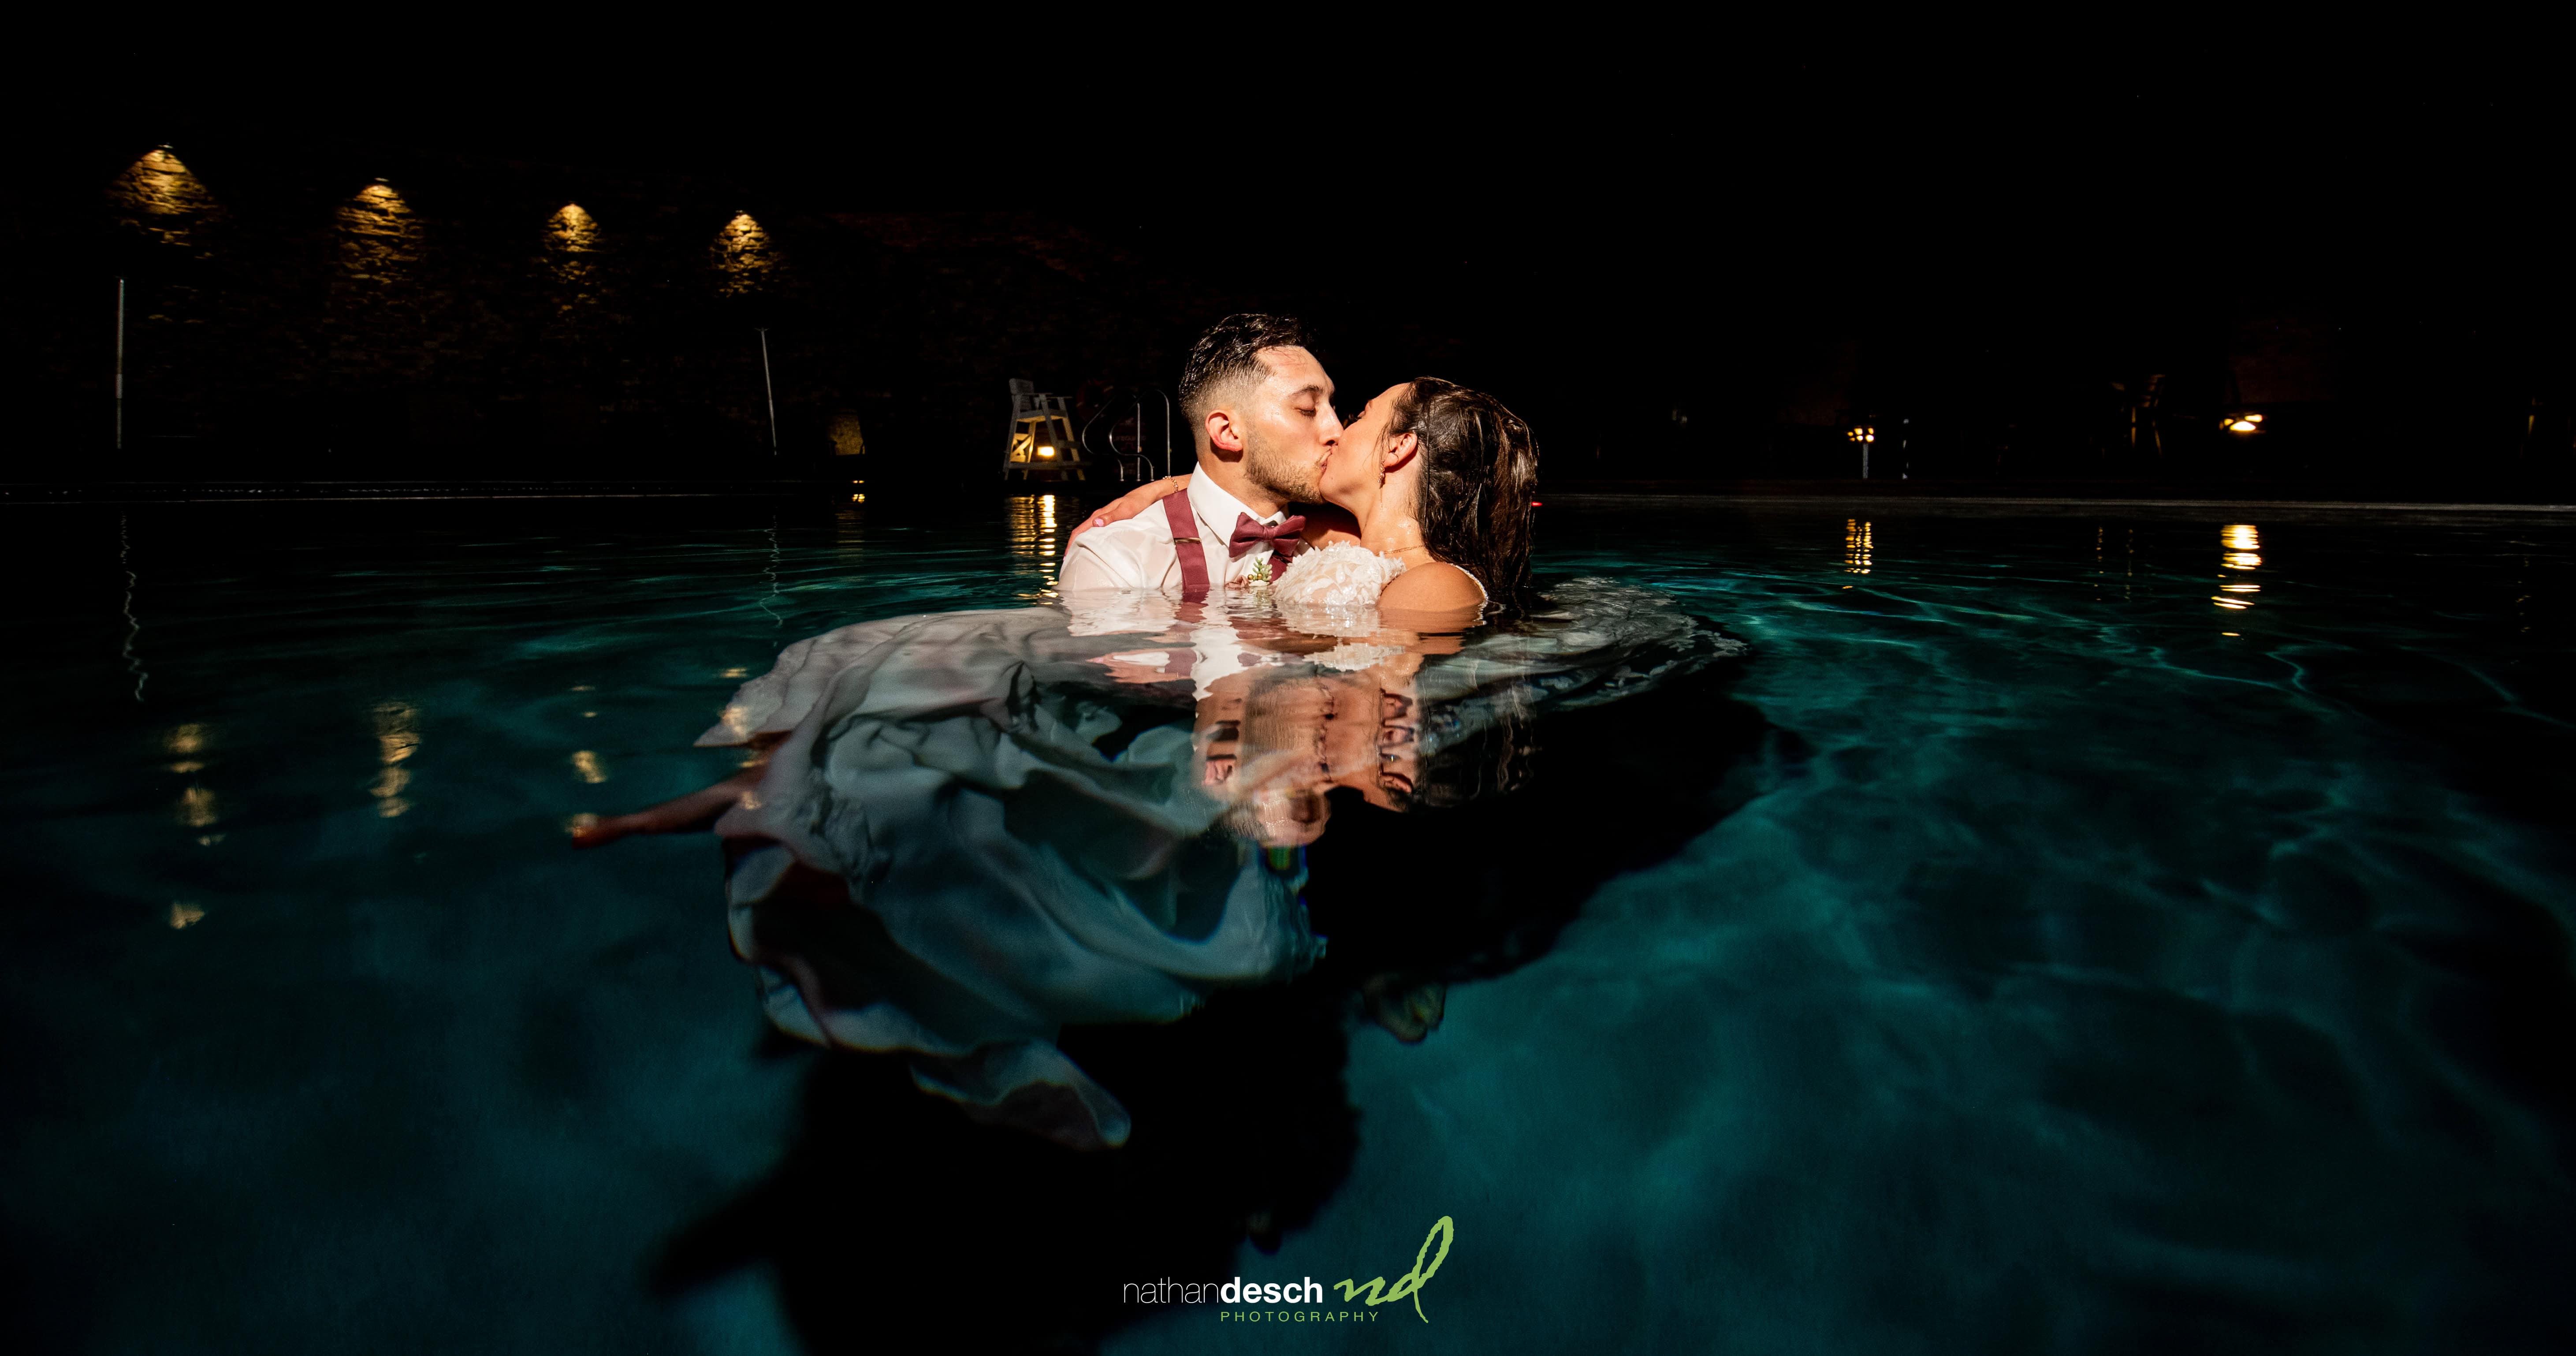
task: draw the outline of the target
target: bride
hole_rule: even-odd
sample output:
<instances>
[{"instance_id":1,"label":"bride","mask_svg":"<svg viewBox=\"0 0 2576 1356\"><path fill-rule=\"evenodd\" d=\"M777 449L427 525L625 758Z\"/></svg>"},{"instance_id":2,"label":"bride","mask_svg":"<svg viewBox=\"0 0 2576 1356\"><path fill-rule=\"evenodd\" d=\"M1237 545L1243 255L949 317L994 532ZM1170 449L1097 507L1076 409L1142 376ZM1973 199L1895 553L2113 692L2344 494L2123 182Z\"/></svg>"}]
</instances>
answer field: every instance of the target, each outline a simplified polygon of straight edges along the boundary
<instances>
[{"instance_id":1,"label":"bride","mask_svg":"<svg viewBox=\"0 0 2576 1356\"><path fill-rule=\"evenodd\" d=\"M735 777L666 804L576 829L585 848L635 833L713 827L726 845L729 931L737 954L758 969L767 1016L784 1032L822 1045L905 1054L917 1084L983 1119L1023 1127L1077 1148L1115 1147L1130 1131L1125 1108L1054 1045L1063 1024L1178 1020L1217 988L1284 981L1309 968L1323 947L1306 924L1303 845L1321 830L1321 788L1334 783L1408 800L1421 748L1413 743L1435 693L1464 712L1504 673L1561 672L1588 658L1520 635L1445 687L1415 678L1424 653L1454 652L1480 617L1525 610L1536 454L1527 426L1492 397L1432 377L1384 390L1328 449L1314 473L1321 496L1351 515L1343 530L1295 557L1269 586L1185 612L1158 595L1104 605L938 613L864 622L788 646L770 672L743 685L699 745L749 748L756 761ZM1328 687L1312 717L1264 705L1282 687L1243 670L1243 661L1297 672L1386 670L1386 677ZM1188 677L1187 651L1141 651L1206 631L1209 611L1227 616L1227 675Z\"/></svg>"}]
</instances>

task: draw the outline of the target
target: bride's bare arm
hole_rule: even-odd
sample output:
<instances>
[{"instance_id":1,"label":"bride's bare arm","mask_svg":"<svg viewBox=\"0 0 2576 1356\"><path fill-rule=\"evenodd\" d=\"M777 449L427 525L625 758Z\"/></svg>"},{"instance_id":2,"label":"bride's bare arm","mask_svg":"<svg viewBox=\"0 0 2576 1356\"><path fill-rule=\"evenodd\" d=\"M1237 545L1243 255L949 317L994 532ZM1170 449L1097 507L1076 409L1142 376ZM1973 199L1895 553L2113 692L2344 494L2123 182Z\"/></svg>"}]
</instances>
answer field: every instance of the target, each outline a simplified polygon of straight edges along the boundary
<instances>
[{"instance_id":1,"label":"bride's bare arm","mask_svg":"<svg viewBox=\"0 0 2576 1356\"><path fill-rule=\"evenodd\" d=\"M1074 540L1090 529L1135 516L1170 494L1186 488L1189 478L1185 476L1174 476L1148 483L1128 492L1096 511L1075 527L1067 539L1068 553Z\"/></svg>"},{"instance_id":2,"label":"bride's bare arm","mask_svg":"<svg viewBox=\"0 0 2576 1356\"><path fill-rule=\"evenodd\" d=\"M1460 613L1472 622L1479 604L1484 602L1484 592L1467 572L1441 561L1402 572L1378 597L1378 616L1447 616ZM1395 621L1399 626L1426 629L1409 621Z\"/></svg>"},{"instance_id":3,"label":"bride's bare arm","mask_svg":"<svg viewBox=\"0 0 2576 1356\"><path fill-rule=\"evenodd\" d=\"M638 812L601 819L575 827L572 832L573 846L583 848L600 846L637 833L664 833L706 830L759 782L764 767L754 766L710 786Z\"/></svg>"}]
</instances>

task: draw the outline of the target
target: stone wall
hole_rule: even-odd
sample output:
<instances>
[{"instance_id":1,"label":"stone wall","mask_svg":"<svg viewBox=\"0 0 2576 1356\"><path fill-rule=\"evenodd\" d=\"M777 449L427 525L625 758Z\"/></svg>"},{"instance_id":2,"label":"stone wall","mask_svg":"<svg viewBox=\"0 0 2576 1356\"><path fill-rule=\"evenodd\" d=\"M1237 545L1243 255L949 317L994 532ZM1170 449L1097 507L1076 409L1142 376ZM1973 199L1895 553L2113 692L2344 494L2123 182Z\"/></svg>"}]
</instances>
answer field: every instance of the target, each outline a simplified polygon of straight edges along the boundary
<instances>
[{"instance_id":1,"label":"stone wall","mask_svg":"<svg viewBox=\"0 0 2576 1356\"><path fill-rule=\"evenodd\" d=\"M1188 334L1227 300L1155 279L1142 264L1075 227L1034 213L837 213L755 200L738 186L681 179L638 180L514 162L414 155L366 176L333 164L273 165L230 147L207 153L145 149L73 203L33 203L10 224L22 252L57 262L22 285L21 449L0 478L365 478L377 475L741 475L780 470L963 482L996 474L1012 376L1068 393L1090 382L1171 381ZM126 279L126 447L111 446L116 278ZM770 452L774 388L779 456Z\"/></svg>"}]
</instances>

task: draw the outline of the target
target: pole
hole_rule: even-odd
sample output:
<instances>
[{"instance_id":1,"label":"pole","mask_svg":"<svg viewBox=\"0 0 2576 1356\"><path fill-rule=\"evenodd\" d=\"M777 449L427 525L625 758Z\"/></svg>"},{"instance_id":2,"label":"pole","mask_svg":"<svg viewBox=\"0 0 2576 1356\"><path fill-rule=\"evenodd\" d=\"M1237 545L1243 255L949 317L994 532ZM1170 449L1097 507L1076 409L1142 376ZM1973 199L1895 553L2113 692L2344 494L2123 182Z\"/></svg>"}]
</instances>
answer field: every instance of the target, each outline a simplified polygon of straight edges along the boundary
<instances>
[{"instance_id":1,"label":"pole","mask_svg":"<svg viewBox=\"0 0 2576 1356\"><path fill-rule=\"evenodd\" d=\"M113 384L114 406L114 449L121 451L123 443L124 359L125 345L126 279L120 277L117 281L117 301L115 331L115 355Z\"/></svg>"},{"instance_id":2,"label":"pole","mask_svg":"<svg viewBox=\"0 0 2576 1356\"><path fill-rule=\"evenodd\" d=\"M760 337L765 392L772 442L773 457L777 456L779 452L775 407L774 388L771 375L769 354L766 342L766 327L757 330Z\"/></svg>"}]
</instances>

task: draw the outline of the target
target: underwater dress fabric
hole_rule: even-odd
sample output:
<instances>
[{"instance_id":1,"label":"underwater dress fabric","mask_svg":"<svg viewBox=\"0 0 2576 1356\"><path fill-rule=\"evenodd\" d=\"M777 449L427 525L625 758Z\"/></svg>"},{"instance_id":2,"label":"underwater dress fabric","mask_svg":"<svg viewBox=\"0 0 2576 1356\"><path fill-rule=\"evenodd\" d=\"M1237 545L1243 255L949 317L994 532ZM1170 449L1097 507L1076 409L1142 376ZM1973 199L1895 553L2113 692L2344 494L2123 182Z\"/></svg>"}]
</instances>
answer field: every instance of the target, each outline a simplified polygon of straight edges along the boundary
<instances>
[{"instance_id":1,"label":"underwater dress fabric","mask_svg":"<svg viewBox=\"0 0 2576 1356\"><path fill-rule=\"evenodd\" d=\"M756 789L718 822L719 834L742 842L728 886L736 954L763 967L769 1017L791 1035L855 1049L911 1051L921 1086L1079 1146L1115 1145L1127 1137L1127 1113L1052 1044L1065 1022L1171 1021L1187 1013L1212 986L1283 980L1310 964L1317 949L1292 878L1256 847L1217 827L1223 805L1197 788L1186 698L1112 757L1094 746L1124 721L1106 670L1086 662L1118 640L1070 636L1063 611L1030 609L897 618L851 626L788 647L772 672L745 685L701 745L728 745L783 732ZM844 879L853 908L824 911L768 899L792 860ZM1020 1098L1051 1087L1070 1097Z\"/></svg>"},{"instance_id":2,"label":"underwater dress fabric","mask_svg":"<svg viewBox=\"0 0 2576 1356\"><path fill-rule=\"evenodd\" d=\"M846 627L787 647L772 671L743 685L699 745L734 746L777 737L757 786L716 825L733 849L728 920L736 954L760 968L769 1019L795 1037L851 1049L908 1052L920 1087L962 1102L981 1118L1018 1125L1080 1148L1116 1146L1131 1129L1124 1108L1053 1044L1064 1024L1178 1020L1216 988L1286 981L1311 966L1323 947L1308 926L1294 854L1269 852L1226 827L1227 804L1203 790L1185 686L1118 684L1098 661L1135 645L1150 617L1121 618L1119 634L1058 607L905 616ZM1547 704L1602 701L1732 650L1660 594L1581 579L1559 590L1559 608L1530 626L1476 638L1420 673L1426 747ZM847 882L847 905L822 906L778 886L797 863ZM1099 741L1146 724L1113 754Z\"/></svg>"}]
</instances>

